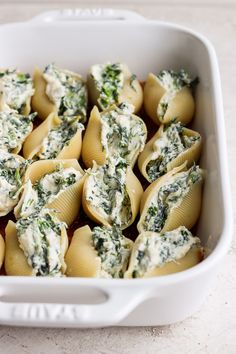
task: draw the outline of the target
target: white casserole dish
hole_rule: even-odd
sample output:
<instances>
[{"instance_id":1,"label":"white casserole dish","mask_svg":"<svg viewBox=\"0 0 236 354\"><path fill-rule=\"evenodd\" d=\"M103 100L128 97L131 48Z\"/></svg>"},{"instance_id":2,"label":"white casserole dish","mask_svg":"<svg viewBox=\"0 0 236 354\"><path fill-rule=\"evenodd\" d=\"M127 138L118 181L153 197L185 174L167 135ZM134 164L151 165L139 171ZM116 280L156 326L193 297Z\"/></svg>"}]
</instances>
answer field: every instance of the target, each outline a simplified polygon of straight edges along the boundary
<instances>
[{"instance_id":1,"label":"white casserole dish","mask_svg":"<svg viewBox=\"0 0 236 354\"><path fill-rule=\"evenodd\" d=\"M126 280L61 278L0 277L0 324L32 326L59 327L94 327L114 325L131 326L163 325L182 320L198 309L208 292L214 278L231 241L232 217L231 201L228 174L223 111L219 72L216 56L213 48L206 38L188 29L170 24L146 20L137 14L125 11L114 11L109 9L85 10L72 10L54 11L40 15L28 22L2 25L0 29L1 54L0 67L18 67L23 70L32 72L34 65L42 67L54 60L59 66L71 69L85 75L91 64L112 61L125 61L142 81L150 71L155 73L164 68L180 69L184 68L201 79L196 94L197 109L193 127L203 135L204 147L200 164L207 172L201 216L196 231L207 251L208 256L203 262L192 268L183 272L158 278Z\"/></svg>"}]
</instances>

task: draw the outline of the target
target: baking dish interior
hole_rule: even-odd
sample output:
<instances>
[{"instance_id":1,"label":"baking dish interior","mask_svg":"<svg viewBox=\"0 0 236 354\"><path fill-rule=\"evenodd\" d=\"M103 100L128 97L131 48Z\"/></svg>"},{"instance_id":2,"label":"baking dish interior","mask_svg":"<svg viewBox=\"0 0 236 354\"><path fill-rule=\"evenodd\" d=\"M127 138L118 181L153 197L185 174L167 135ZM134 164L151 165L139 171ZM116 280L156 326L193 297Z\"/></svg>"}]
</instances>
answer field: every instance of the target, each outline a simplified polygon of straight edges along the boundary
<instances>
[{"instance_id":1,"label":"baking dish interior","mask_svg":"<svg viewBox=\"0 0 236 354\"><path fill-rule=\"evenodd\" d=\"M196 90L196 114L192 127L202 133L204 144L200 165L206 169L206 181L204 189L203 202L201 216L196 229L196 235L200 237L208 253L212 252L220 239L224 225L223 193L220 175L218 134L220 134L216 121L216 97L213 87L213 75L209 51L207 47L201 40L187 32L156 23L138 23L112 22L108 21L104 23L84 22L41 24L25 23L1 26L0 31L1 52L0 61L0 67L16 67L31 73L35 65L42 67L51 62L56 62L59 66L74 70L85 76L90 66L95 63L100 63L108 61L125 61L136 75L143 81L149 72L157 73L160 69L169 68L177 69L184 68L189 71L193 77L199 76L200 82Z\"/></svg>"}]
</instances>

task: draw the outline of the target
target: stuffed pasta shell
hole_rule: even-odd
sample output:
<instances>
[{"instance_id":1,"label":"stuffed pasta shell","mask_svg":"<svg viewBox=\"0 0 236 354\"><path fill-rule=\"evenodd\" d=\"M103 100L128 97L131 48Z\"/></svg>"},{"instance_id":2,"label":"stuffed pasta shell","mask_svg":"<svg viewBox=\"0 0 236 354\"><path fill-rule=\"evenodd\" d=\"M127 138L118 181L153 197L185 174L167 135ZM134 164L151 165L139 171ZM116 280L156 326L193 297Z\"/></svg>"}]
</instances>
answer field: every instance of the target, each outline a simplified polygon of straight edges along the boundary
<instances>
[{"instance_id":1,"label":"stuffed pasta shell","mask_svg":"<svg viewBox=\"0 0 236 354\"><path fill-rule=\"evenodd\" d=\"M23 143L33 129L33 121L36 115L36 113L31 114L27 116L21 115L14 111L2 111L0 114L0 149L13 153L18 153L21 149Z\"/></svg>"},{"instance_id":2,"label":"stuffed pasta shell","mask_svg":"<svg viewBox=\"0 0 236 354\"><path fill-rule=\"evenodd\" d=\"M192 83L196 83L196 79L192 81L186 70L181 70L178 72L171 70L162 70L157 76L151 73L149 74L144 87L144 106L147 113L156 124L168 124L174 117L176 119L185 125L189 123L193 117L195 108L195 104L191 89Z\"/></svg>"},{"instance_id":3,"label":"stuffed pasta shell","mask_svg":"<svg viewBox=\"0 0 236 354\"><path fill-rule=\"evenodd\" d=\"M24 178L24 176L28 163L24 158L18 155L12 154L0 149L0 211L0 216L3 216L9 213L15 207L19 200Z\"/></svg>"},{"instance_id":4,"label":"stuffed pasta shell","mask_svg":"<svg viewBox=\"0 0 236 354\"><path fill-rule=\"evenodd\" d=\"M60 276L65 273L66 267L64 257L68 247L68 241L66 229L64 223L58 220L56 216L50 211L46 209L42 209L41 211L30 215L28 217L19 219L15 224L11 219L8 223L5 231L6 237L5 270L7 275L38 276Z\"/></svg>"},{"instance_id":5,"label":"stuffed pasta shell","mask_svg":"<svg viewBox=\"0 0 236 354\"><path fill-rule=\"evenodd\" d=\"M91 101L94 105L98 105L101 110L107 109L110 105L114 104L118 104L124 102L128 102L134 106L134 112L137 113L140 109L142 105L143 99L143 93L142 88L140 84L135 75L131 73L127 65L123 63L108 63L102 64L93 65L90 70L87 81L88 85L89 94Z\"/></svg>"},{"instance_id":6,"label":"stuffed pasta shell","mask_svg":"<svg viewBox=\"0 0 236 354\"><path fill-rule=\"evenodd\" d=\"M91 230L89 226L86 225L76 230L73 236L65 259L67 267L67 271L66 272L67 276L90 277L107 278L122 278L127 268L128 263L133 243L132 241L125 237L123 235L120 229L115 226L111 227L95 227Z\"/></svg>"},{"instance_id":7,"label":"stuffed pasta shell","mask_svg":"<svg viewBox=\"0 0 236 354\"><path fill-rule=\"evenodd\" d=\"M112 106L107 110L100 113L96 105L92 110L84 137L82 151L82 157L86 167L91 167L94 161L101 165L105 163L108 159L120 157L126 160L127 164L133 166L137 159L139 153L143 150L147 136L147 130L145 124L142 119L132 113L134 107L126 103L123 103L118 106Z\"/></svg>"},{"instance_id":8,"label":"stuffed pasta shell","mask_svg":"<svg viewBox=\"0 0 236 354\"><path fill-rule=\"evenodd\" d=\"M35 93L32 99L32 106L34 110L38 112L39 116L43 120L47 118L49 114L53 112L60 116L77 116L82 122L86 122L87 102L87 89L85 83L80 75L71 71L60 68L53 63L47 66L42 73L39 68L35 68L33 80L35 88Z\"/></svg>"},{"instance_id":9,"label":"stuffed pasta shell","mask_svg":"<svg viewBox=\"0 0 236 354\"><path fill-rule=\"evenodd\" d=\"M89 217L96 222L105 226L110 226L114 224L118 225L122 229L124 229L131 225L138 213L141 196L143 191L142 186L130 167L122 160L116 160L118 161L109 162L102 166L98 166L95 164L92 169L88 171L84 182L82 203L84 210Z\"/></svg>"},{"instance_id":10,"label":"stuffed pasta shell","mask_svg":"<svg viewBox=\"0 0 236 354\"><path fill-rule=\"evenodd\" d=\"M190 166L199 159L201 150L201 138L200 134L192 130L183 127L180 122L176 123L174 122L166 126L162 125L153 137L145 146L138 159L138 166L143 176L151 183L172 169L182 164L183 162L188 161L188 166Z\"/></svg>"},{"instance_id":11,"label":"stuffed pasta shell","mask_svg":"<svg viewBox=\"0 0 236 354\"><path fill-rule=\"evenodd\" d=\"M82 131L84 130L84 126L79 121L77 117L71 117L63 116L59 117L54 113L52 113L27 137L23 147L23 154L25 158L32 159L73 159L71 158L79 159L82 145Z\"/></svg>"},{"instance_id":12,"label":"stuffed pasta shell","mask_svg":"<svg viewBox=\"0 0 236 354\"><path fill-rule=\"evenodd\" d=\"M183 226L171 231L159 233L148 231L141 233L135 241L133 246L129 266L125 276L127 278L144 278L165 275L182 271L192 267L200 262L203 258L203 250L200 244L200 240L198 237L194 237L188 229Z\"/></svg>"},{"instance_id":13,"label":"stuffed pasta shell","mask_svg":"<svg viewBox=\"0 0 236 354\"><path fill-rule=\"evenodd\" d=\"M5 242L1 234L0 235L0 270L2 266L4 261L5 251Z\"/></svg>"},{"instance_id":14,"label":"stuffed pasta shell","mask_svg":"<svg viewBox=\"0 0 236 354\"><path fill-rule=\"evenodd\" d=\"M17 206L15 207L14 212L16 219L25 218L43 208L44 207L52 209L58 212L58 218L62 221L69 225L73 222L78 214L81 202L82 190L84 179L84 173L77 160L45 160L35 162L29 166L26 172L25 177L26 182L24 188L21 198Z\"/></svg>"},{"instance_id":15,"label":"stuffed pasta shell","mask_svg":"<svg viewBox=\"0 0 236 354\"><path fill-rule=\"evenodd\" d=\"M29 74L21 72L15 69L0 69L0 111L6 111L13 110L23 115L29 115L31 108L31 98L34 93L33 84L32 80Z\"/></svg>"},{"instance_id":16,"label":"stuffed pasta shell","mask_svg":"<svg viewBox=\"0 0 236 354\"><path fill-rule=\"evenodd\" d=\"M203 171L199 167L194 165L190 169L186 171L186 163L175 168L171 171L154 182L146 189L142 197L140 210L141 214L140 219L137 225L138 231L141 233L145 231L163 232L175 229L182 225L189 229L193 227L199 217L201 205L202 187L204 177L203 176Z\"/></svg>"}]
</instances>

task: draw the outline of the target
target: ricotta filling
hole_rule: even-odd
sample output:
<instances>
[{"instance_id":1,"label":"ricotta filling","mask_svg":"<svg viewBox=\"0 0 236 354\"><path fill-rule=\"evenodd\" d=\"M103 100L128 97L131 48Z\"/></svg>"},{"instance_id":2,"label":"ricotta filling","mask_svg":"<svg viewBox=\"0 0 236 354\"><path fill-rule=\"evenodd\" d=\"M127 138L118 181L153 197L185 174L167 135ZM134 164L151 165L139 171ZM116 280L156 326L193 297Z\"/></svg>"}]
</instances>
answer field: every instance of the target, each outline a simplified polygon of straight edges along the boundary
<instances>
[{"instance_id":1,"label":"ricotta filling","mask_svg":"<svg viewBox=\"0 0 236 354\"><path fill-rule=\"evenodd\" d=\"M132 217L130 198L126 189L126 174L127 166L125 162L121 160L117 160L116 162L110 162L102 166L95 166L89 173L86 192L86 199L95 211L97 213L107 221L115 224L119 226L126 225Z\"/></svg>"},{"instance_id":2,"label":"ricotta filling","mask_svg":"<svg viewBox=\"0 0 236 354\"><path fill-rule=\"evenodd\" d=\"M61 254L61 235L63 223L56 219L50 211L44 208L40 213L31 214L29 217L19 219L16 223L16 228L18 237L19 245L27 259L28 264L33 268L33 275L48 276L62 276L61 269L62 265L60 260Z\"/></svg>"},{"instance_id":3,"label":"ricotta filling","mask_svg":"<svg viewBox=\"0 0 236 354\"><path fill-rule=\"evenodd\" d=\"M151 182L155 181L155 180L163 175L167 172L167 167L168 163L172 161L182 153L194 145L198 141L200 140L200 136L190 136L184 135L183 126L179 123L172 123L164 129L161 137L156 140L153 145L153 152L150 157L150 160L146 167L147 176L148 175Z\"/></svg>"},{"instance_id":4,"label":"ricotta filling","mask_svg":"<svg viewBox=\"0 0 236 354\"><path fill-rule=\"evenodd\" d=\"M2 111L0 114L0 149L10 152L12 152L21 146L28 135L32 131L33 127L32 123L37 113L34 113L28 116L21 115L14 111Z\"/></svg>"},{"instance_id":5,"label":"ricotta filling","mask_svg":"<svg viewBox=\"0 0 236 354\"><path fill-rule=\"evenodd\" d=\"M170 212L174 208L178 207L181 203L184 197L189 193L190 189L195 183L199 183L203 178L201 171L199 166L192 166L188 171L180 173L175 176L171 177L167 182L160 187L157 193L153 193L153 195L149 203L143 223L143 227L145 231L149 231L160 232L164 226Z\"/></svg>"},{"instance_id":6,"label":"ricotta filling","mask_svg":"<svg viewBox=\"0 0 236 354\"><path fill-rule=\"evenodd\" d=\"M69 145L70 141L76 133L80 130L80 131L84 130L84 125L79 122L77 118L73 117L73 119L69 119L69 117L64 117L61 123L55 127L51 129L48 134L43 140L41 148L37 155L38 159L54 159L57 157L64 147Z\"/></svg>"},{"instance_id":7,"label":"ricotta filling","mask_svg":"<svg viewBox=\"0 0 236 354\"><path fill-rule=\"evenodd\" d=\"M124 237L120 229L115 226L109 228L107 227L94 227L92 234L92 244L96 251L101 261L101 272L100 276L103 278L123 278L124 273L126 270L130 255L131 251L131 242Z\"/></svg>"},{"instance_id":8,"label":"ricotta filling","mask_svg":"<svg viewBox=\"0 0 236 354\"><path fill-rule=\"evenodd\" d=\"M160 100L160 101L158 105L157 110L158 117L162 120L163 120L169 104L170 102L183 87L188 86L190 87L193 81L191 79L189 75L185 70L181 69L178 73L172 70L163 70L157 75L157 79L159 80L161 86L165 89L165 93Z\"/></svg>"},{"instance_id":9,"label":"ricotta filling","mask_svg":"<svg viewBox=\"0 0 236 354\"><path fill-rule=\"evenodd\" d=\"M142 234L142 238L138 246L135 250L134 258L134 262L132 265L132 277L134 278L141 277L145 276L146 273L156 269L163 266L167 263L172 262L176 262L185 256L193 246L197 246L200 245L200 239L193 236L189 230L183 226L178 227L180 228L167 232L159 234L152 232L146 232Z\"/></svg>"},{"instance_id":10,"label":"ricotta filling","mask_svg":"<svg viewBox=\"0 0 236 354\"><path fill-rule=\"evenodd\" d=\"M53 202L63 192L68 188L77 182L82 178L81 172L71 167L63 169L59 165L57 170L50 173L46 174L39 180L33 185L30 180L28 180L25 187L23 200L20 209L20 217L25 218L41 209L47 204Z\"/></svg>"},{"instance_id":11,"label":"ricotta filling","mask_svg":"<svg viewBox=\"0 0 236 354\"><path fill-rule=\"evenodd\" d=\"M94 81L96 87L99 92L98 102L101 108L104 109L108 108L111 104L118 103L119 95L124 85L124 80L123 67L121 63L107 63L105 64L97 65L93 65L91 69L91 75Z\"/></svg>"},{"instance_id":12,"label":"ricotta filling","mask_svg":"<svg viewBox=\"0 0 236 354\"><path fill-rule=\"evenodd\" d=\"M142 151L145 145L146 137L146 128L144 123L141 119L136 117L132 115L133 110L133 106L126 103L122 103L122 104L112 110L107 112L101 113L101 122L102 126L101 133L101 143L105 152L107 157L116 159L120 156L126 160L129 165L135 156Z\"/></svg>"},{"instance_id":13,"label":"ricotta filling","mask_svg":"<svg viewBox=\"0 0 236 354\"><path fill-rule=\"evenodd\" d=\"M58 110L58 115L73 116L81 116L81 121L85 121L86 117L87 105L87 91L86 86L80 75L79 75L68 70L61 69L52 63L47 66L44 71L43 76L47 84L46 89L46 94L51 102L55 104Z\"/></svg>"},{"instance_id":14,"label":"ricotta filling","mask_svg":"<svg viewBox=\"0 0 236 354\"><path fill-rule=\"evenodd\" d=\"M3 70L0 70L0 94L2 100L6 107L6 109L10 109L18 111L21 114L29 98L34 94L33 83L31 78L29 74L27 74L20 72L15 69L7 69Z\"/></svg>"},{"instance_id":15,"label":"ricotta filling","mask_svg":"<svg viewBox=\"0 0 236 354\"><path fill-rule=\"evenodd\" d=\"M0 150L0 196L1 194L0 203L0 213L7 213L11 211L17 203L19 199L19 195L21 190L22 184L22 178L25 172L28 163L25 161L22 162L18 157L11 154L3 150Z\"/></svg>"}]
</instances>

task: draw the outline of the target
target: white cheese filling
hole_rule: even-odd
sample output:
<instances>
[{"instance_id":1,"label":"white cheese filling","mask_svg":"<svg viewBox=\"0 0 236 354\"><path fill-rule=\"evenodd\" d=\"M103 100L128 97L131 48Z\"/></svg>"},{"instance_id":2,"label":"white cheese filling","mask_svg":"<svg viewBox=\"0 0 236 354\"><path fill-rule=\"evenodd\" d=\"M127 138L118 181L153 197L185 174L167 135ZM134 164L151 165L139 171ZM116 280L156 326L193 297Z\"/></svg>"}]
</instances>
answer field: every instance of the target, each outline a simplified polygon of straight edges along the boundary
<instances>
[{"instance_id":1,"label":"white cheese filling","mask_svg":"<svg viewBox=\"0 0 236 354\"><path fill-rule=\"evenodd\" d=\"M7 69L5 70L0 70L0 92L2 96L1 99L6 106L6 108L15 110L21 112L29 98L34 94L34 92L32 80L28 74L21 73L14 69L12 70Z\"/></svg>"},{"instance_id":2,"label":"white cheese filling","mask_svg":"<svg viewBox=\"0 0 236 354\"><path fill-rule=\"evenodd\" d=\"M29 264L33 269L33 275L52 276L61 276L61 231L63 223L62 223L51 214L49 210L43 209L40 213L32 214L29 218L17 220L16 226L19 243L20 248L23 250Z\"/></svg>"},{"instance_id":3,"label":"white cheese filling","mask_svg":"<svg viewBox=\"0 0 236 354\"><path fill-rule=\"evenodd\" d=\"M32 130L33 126L32 122L36 114L32 114L28 116L24 116L19 114L14 111L4 111L0 113L0 149L10 152L12 152L16 149L20 148L26 138Z\"/></svg>"},{"instance_id":4,"label":"white cheese filling","mask_svg":"<svg viewBox=\"0 0 236 354\"><path fill-rule=\"evenodd\" d=\"M122 278L126 270L131 251L132 244L130 240L126 239L119 228L114 226L112 227L95 227L92 232L92 244L96 251L101 261L101 269L99 277L104 278Z\"/></svg>"}]
</instances>

